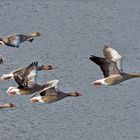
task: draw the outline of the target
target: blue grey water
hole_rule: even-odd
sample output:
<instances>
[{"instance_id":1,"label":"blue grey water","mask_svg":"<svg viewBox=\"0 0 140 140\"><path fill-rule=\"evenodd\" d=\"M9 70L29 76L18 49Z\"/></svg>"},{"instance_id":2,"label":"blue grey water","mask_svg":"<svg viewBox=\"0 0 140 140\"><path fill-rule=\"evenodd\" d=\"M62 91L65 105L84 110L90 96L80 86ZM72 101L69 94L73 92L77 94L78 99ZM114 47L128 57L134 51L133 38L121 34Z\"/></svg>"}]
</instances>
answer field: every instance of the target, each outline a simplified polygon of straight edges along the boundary
<instances>
[{"instance_id":1,"label":"blue grey water","mask_svg":"<svg viewBox=\"0 0 140 140\"><path fill-rule=\"evenodd\" d=\"M29 98L31 96L19 96L21 95L10 96L6 95L6 91L9 86L16 86L15 82L11 80L0 83L0 104L7 102L11 102L16 104L18 108L12 109L0 109L0 140L86 140L140 140L140 79L134 79L123 82L119 85L107 87L93 88L90 83L95 80L103 77L101 72L98 66L94 64L88 59L91 54L102 56L102 50L105 44L109 44L123 55L123 66L124 70L131 73L140 71L140 0L52 0L0 0L0 37L4 37L13 34L24 34L36 31L42 32L43 36L34 40L33 43L26 42L22 44L20 48L12 48L4 46L0 46L0 53L4 56L5 64L0 66L0 75L7 73L20 67L26 66L34 61L38 61L40 65L43 64L52 64L58 66L58 69L50 72L40 72L38 76L38 83L42 84L50 80L56 79L60 79L59 88L62 90L67 92L72 91L78 91L84 95L77 98L68 98L52 104L30 103Z\"/></svg>"}]
</instances>

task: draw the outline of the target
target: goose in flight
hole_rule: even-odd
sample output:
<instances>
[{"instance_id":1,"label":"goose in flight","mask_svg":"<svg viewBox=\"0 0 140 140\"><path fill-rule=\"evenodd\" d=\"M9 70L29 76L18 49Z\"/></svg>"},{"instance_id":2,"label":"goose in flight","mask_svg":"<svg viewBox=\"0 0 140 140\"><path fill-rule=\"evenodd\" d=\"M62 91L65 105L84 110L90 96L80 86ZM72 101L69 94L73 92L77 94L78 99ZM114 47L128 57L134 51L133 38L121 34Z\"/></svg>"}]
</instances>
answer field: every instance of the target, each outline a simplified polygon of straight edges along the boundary
<instances>
[{"instance_id":1,"label":"goose in flight","mask_svg":"<svg viewBox=\"0 0 140 140\"><path fill-rule=\"evenodd\" d=\"M17 106L12 103L6 103L4 104L0 104L0 109L5 108L15 108Z\"/></svg>"},{"instance_id":2,"label":"goose in flight","mask_svg":"<svg viewBox=\"0 0 140 140\"><path fill-rule=\"evenodd\" d=\"M57 85L58 85L59 80L54 80L47 82L47 84L45 84L43 89L35 94L30 98L30 101L34 103L36 102L45 103L52 103L60 100L66 97L77 97L82 95L81 93L77 92L73 92L67 93L63 92L60 90L59 90ZM38 96L35 95L39 94L38 95Z\"/></svg>"},{"instance_id":3,"label":"goose in flight","mask_svg":"<svg viewBox=\"0 0 140 140\"><path fill-rule=\"evenodd\" d=\"M21 43L25 42L26 41L32 42L34 39L34 37L38 37L42 35L41 33L37 32L33 32L33 33L26 35L22 34L7 36L9 37L0 38L0 45L6 45L7 46L19 48Z\"/></svg>"},{"instance_id":4,"label":"goose in flight","mask_svg":"<svg viewBox=\"0 0 140 140\"><path fill-rule=\"evenodd\" d=\"M20 75L21 74L14 76L14 78L15 80L19 86L18 87L14 87L12 86L8 88L7 93L9 95L19 94L26 95L35 93L37 91L42 89L42 86L36 83L37 75L38 69L37 71L38 66L38 62L34 62L32 63L25 69L24 73Z\"/></svg>"},{"instance_id":5,"label":"goose in flight","mask_svg":"<svg viewBox=\"0 0 140 140\"><path fill-rule=\"evenodd\" d=\"M18 76L22 77L22 76L27 68L28 67L23 67L21 68L20 68L11 72L8 74L3 74L0 79L0 81L2 81L10 79L14 79ZM57 67L52 65L40 65L42 66L37 66L37 71L46 70L48 71L49 70L57 69Z\"/></svg>"},{"instance_id":6,"label":"goose in flight","mask_svg":"<svg viewBox=\"0 0 140 140\"><path fill-rule=\"evenodd\" d=\"M125 73L122 68L122 56L114 49L106 45L105 46L103 50L103 53L105 57L106 58L99 57L92 55L91 55L89 59L99 66L103 73L104 77L105 78L97 80L93 82L91 83L96 86L103 85L114 85L119 84L119 83L132 78L140 78L140 73L138 74L133 74Z\"/></svg>"}]
</instances>

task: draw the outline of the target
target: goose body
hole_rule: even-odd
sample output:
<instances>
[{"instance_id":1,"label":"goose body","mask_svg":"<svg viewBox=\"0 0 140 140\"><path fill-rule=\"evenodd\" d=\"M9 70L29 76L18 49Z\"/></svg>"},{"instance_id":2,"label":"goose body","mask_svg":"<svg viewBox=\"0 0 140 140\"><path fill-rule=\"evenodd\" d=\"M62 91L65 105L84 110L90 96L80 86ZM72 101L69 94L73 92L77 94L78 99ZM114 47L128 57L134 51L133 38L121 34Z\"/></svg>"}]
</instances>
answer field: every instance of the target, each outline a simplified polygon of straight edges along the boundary
<instances>
[{"instance_id":1,"label":"goose body","mask_svg":"<svg viewBox=\"0 0 140 140\"><path fill-rule=\"evenodd\" d=\"M40 91L34 95L30 98L30 101L34 103L34 102L47 103L51 103L64 99L62 98L71 97L77 97L83 95L77 92L65 93L60 90L59 90L57 85L58 85L59 80L51 80L53 81L49 81L45 86L44 84L44 88ZM38 94L40 96L35 96Z\"/></svg>"},{"instance_id":2,"label":"goose body","mask_svg":"<svg viewBox=\"0 0 140 140\"><path fill-rule=\"evenodd\" d=\"M21 43L25 42L26 41L32 42L35 36L36 37L43 35L42 34L38 32L34 32L28 35L18 34L20 35L12 35L7 37L1 38L0 39L0 45L6 45L7 46L19 48Z\"/></svg>"},{"instance_id":3,"label":"goose body","mask_svg":"<svg viewBox=\"0 0 140 140\"><path fill-rule=\"evenodd\" d=\"M0 109L5 108L13 108L17 106L12 103L4 103L6 104L1 104L0 107Z\"/></svg>"},{"instance_id":4,"label":"goose body","mask_svg":"<svg viewBox=\"0 0 140 140\"><path fill-rule=\"evenodd\" d=\"M140 76L140 74L129 74L124 72L122 68L122 56L114 49L110 47L106 46L105 46L103 50L103 55L104 53L105 58L95 56L91 55L91 57L89 59L98 65L99 65L99 66L103 73L104 77L105 78L97 80L93 82L92 83L92 84L97 85L115 85L120 83L126 80L133 78L139 78Z\"/></svg>"}]
</instances>

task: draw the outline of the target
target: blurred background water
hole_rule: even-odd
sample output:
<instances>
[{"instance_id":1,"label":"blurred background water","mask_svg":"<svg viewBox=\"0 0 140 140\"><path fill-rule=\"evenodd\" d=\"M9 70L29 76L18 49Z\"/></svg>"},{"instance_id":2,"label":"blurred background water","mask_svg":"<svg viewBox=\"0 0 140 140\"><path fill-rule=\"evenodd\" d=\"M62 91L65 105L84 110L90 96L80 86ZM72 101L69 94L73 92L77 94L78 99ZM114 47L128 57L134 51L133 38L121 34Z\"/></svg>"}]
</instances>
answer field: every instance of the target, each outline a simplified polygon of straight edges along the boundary
<instances>
[{"instance_id":1,"label":"blurred background water","mask_svg":"<svg viewBox=\"0 0 140 140\"><path fill-rule=\"evenodd\" d=\"M40 72L38 76L38 83L42 84L50 80L56 79L60 79L59 88L65 92L76 91L83 93L83 96L76 98L68 98L52 104L34 104L30 103L29 98L31 96L21 96L16 95L11 97L6 95L6 91L9 86L16 86L16 84L11 80L0 83L0 103L11 102L17 105L17 109L1 109L0 130L0 139L3 140L76 140L140 140L140 95L139 91L140 79L134 79L126 81L118 85L110 87L93 88L90 83L93 81L102 77L102 73L97 65L94 64L88 59L91 54L102 56L102 50L105 44L109 44L123 55L124 64L123 65L124 70L130 73L136 72L140 72L140 46L140 1L136 0L99 0L27 0L0 0L0 37L4 37L8 35L19 34L26 34L35 31L43 32L43 36L34 40L33 43L26 42L22 44L20 48L12 48L4 46L0 46L0 53L4 56L5 64L0 66L0 74L8 73L20 67L26 66L34 61L38 61L40 65L43 64L52 64L58 66L58 69L50 72Z\"/></svg>"}]
</instances>

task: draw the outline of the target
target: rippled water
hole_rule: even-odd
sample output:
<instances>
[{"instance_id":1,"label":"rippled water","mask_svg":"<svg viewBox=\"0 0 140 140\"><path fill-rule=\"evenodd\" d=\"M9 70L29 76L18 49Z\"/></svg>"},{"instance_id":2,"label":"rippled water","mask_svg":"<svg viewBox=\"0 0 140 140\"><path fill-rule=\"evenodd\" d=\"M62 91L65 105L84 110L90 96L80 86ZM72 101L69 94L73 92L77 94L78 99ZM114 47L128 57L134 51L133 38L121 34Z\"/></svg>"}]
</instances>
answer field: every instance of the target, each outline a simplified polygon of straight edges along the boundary
<instances>
[{"instance_id":1,"label":"rippled water","mask_svg":"<svg viewBox=\"0 0 140 140\"><path fill-rule=\"evenodd\" d=\"M99 56L102 55L102 49L104 44L112 44L112 47L116 48L124 57L124 69L128 72L140 72L140 53L140 1L136 0L99 0L38 0L25 0L24 2L20 0L0 0L0 36L2 37L13 34L28 33L35 31L43 32L43 36L35 39L33 43L24 42L19 49L2 46L0 47L0 51L5 58L5 64L0 66L0 74L8 73L13 70L19 67L25 66L34 61L38 61L40 65L43 64L52 64L60 67L56 70L48 72L40 72L38 78L38 82L43 84L49 80L56 79L60 80L59 86L61 90L68 91L78 91L84 94L83 96L76 98L67 98L53 104L33 104L29 102L29 96L17 96L10 97L6 95L6 91L9 86L13 86L17 85L12 81L0 82L0 99L1 97L0 103L11 102L17 105L17 109L1 109L0 130L0 139L4 140L76 140L131 140L140 139L140 95L139 91L140 79L134 79L126 81L119 85L110 87L94 88L91 87L90 83L94 80L101 78L102 74L97 65L94 64L87 58L92 54Z\"/></svg>"}]
</instances>

